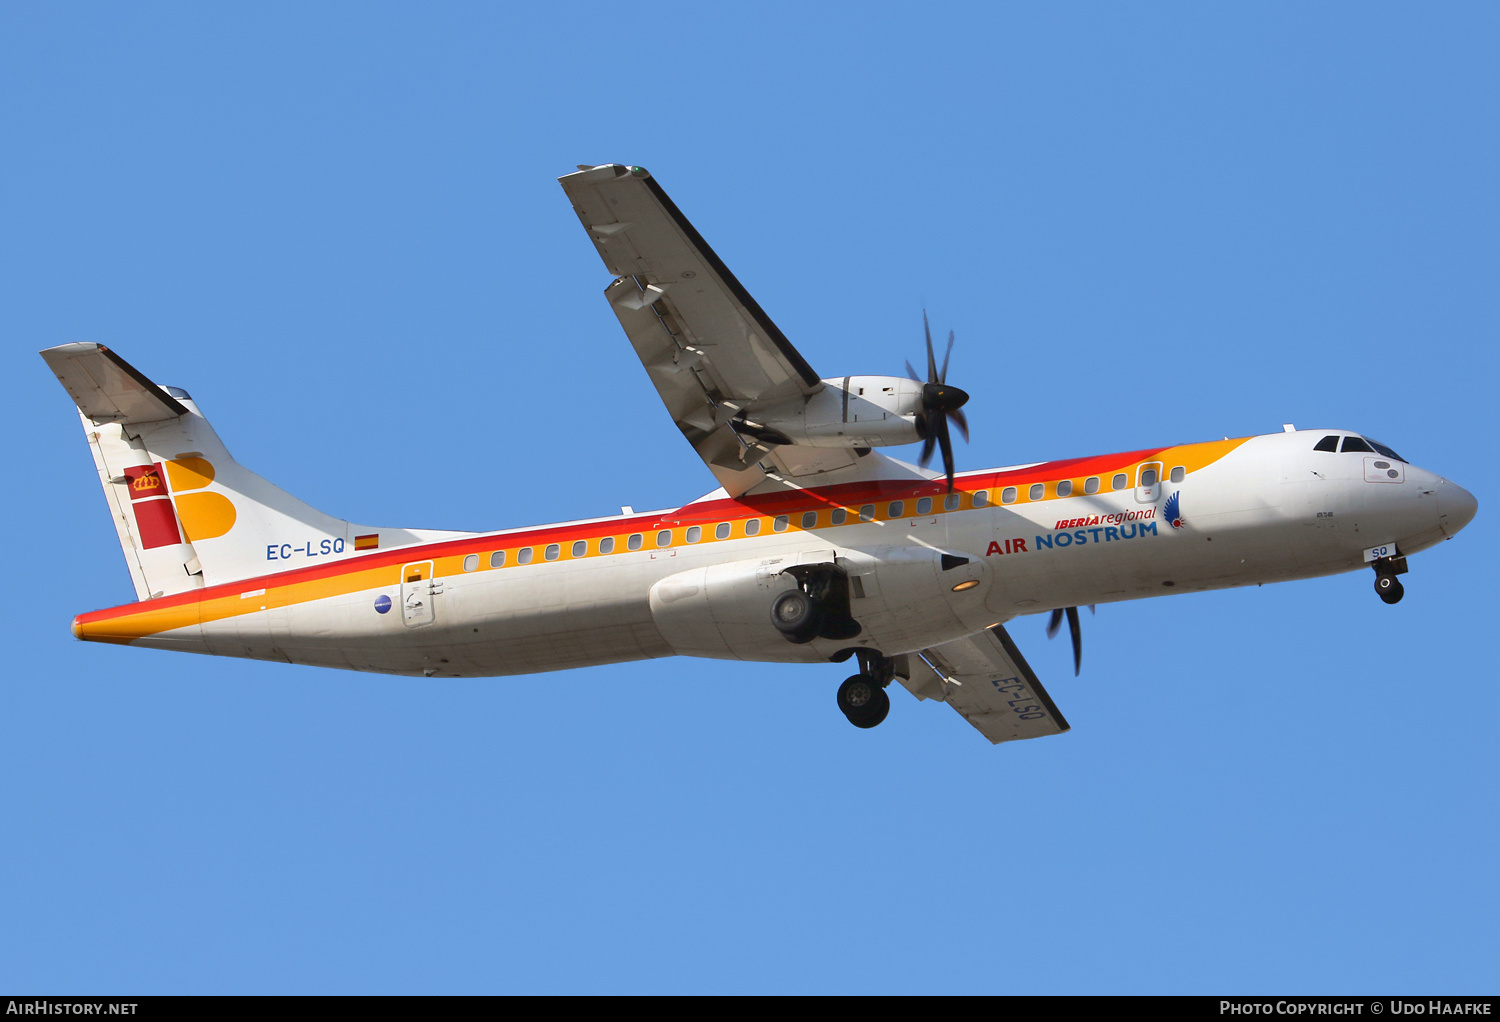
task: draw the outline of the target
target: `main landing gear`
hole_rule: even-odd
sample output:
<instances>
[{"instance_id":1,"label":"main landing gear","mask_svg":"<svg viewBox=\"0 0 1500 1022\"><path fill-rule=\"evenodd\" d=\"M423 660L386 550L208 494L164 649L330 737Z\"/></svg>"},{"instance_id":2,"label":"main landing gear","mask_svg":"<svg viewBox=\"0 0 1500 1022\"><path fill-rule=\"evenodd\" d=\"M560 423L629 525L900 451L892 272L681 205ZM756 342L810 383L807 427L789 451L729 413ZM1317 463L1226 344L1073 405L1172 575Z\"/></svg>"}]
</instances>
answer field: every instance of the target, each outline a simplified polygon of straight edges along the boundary
<instances>
[{"instance_id":1,"label":"main landing gear","mask_svg":"<svg viewBox=\"0 0 1500 1022\"><path fill-rule=\"evenodd\" d=\"M1381 558L1372 563L1376 576L1374 587L1382 601L1391 605L1398 603L1404 595L1404 588L1396 576L1408 572L1405 556Z\"/></svg>"},{"instance_id":2,"label":"main landing gear","mask_svg":"<svg viewBox=\"0 0 1500 1022\"><path fill-rule=\"evenodd\" d=\"M852 639L862 631L861 626L851 617L849 583L846 573L831 564L793 566L784 573L796 580L797 588L781 592L772 603L770 613L772 623L788 642L804 645L816 638L840 640Z\"/></svg>"},{"instance_id":3,"label":"main landing gear","mask_svg":"<svg viewBox=\"0 0 1500 1022\"><path fill-rule=\"evenodd\" d=\"M770 621L788 642L801 645L819 638L843 641L855 638L863 630L850 612L850 585L847 575L834 564L796 565L786 571L797 583L796 588L781 592L770 604ZM858 657L860 672L844 681L837 692L837 705L852 724L862 729L873 728L882 722L889 712L890 702L885 690L895 676L895 663L877 651L859 647L846 647L831 658L835 663Z\"/></svg>"},{"instance_id":4,"label":"main landing gear","mask_svg":"<svg viewBox=\"0 0 1500 1022\"><path fill-rule=\"evenodd\" d=\"M891 705L885 688L894 677L894 663L874 650L857 649L852 652L859 657L861 672L845 680L837 691L837 705L853 725L862 729L874 728L885 719Z\"/></svg>"}]
</instances>

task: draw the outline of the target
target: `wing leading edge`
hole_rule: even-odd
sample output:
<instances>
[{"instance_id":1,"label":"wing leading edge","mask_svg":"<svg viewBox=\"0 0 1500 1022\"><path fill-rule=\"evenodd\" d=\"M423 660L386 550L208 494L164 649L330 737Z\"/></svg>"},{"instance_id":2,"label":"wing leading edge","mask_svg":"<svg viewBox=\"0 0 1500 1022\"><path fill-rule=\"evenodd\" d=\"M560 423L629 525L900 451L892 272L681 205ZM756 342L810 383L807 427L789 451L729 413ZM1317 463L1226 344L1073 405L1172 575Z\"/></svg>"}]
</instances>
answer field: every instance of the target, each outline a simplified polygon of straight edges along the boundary
<instances>
[{"instance_id":1,"label":"wing leading edge","mask_svg":"<svg viewBox=\"0 0 1500 1022\"><path fill-rule=\"evenodd\" d=\"M604 164L561 177L560 183L614 280L604 293L673 419L730 496L765 490L859 480L882 474L903 474L896 463L871 451L861 456L850 449L802 447L771 443L743 425L760 410L799 403L825 387L816 373L759 306L647 171L637 167Z\"/></svg>"},{"instance_id":2,"label":"wing leading edge","mask_svg":"<svg viewBox=\"0 0 1500 1022\"><path fill-rule=\"evenodd\" d=\"M996 625L981 633L931 647L908 657L909 677L899 678L918 699L932 699L948 703L994 744L1063 733L1071 729L1002 625Z\"/></svg>"}]
</instances>

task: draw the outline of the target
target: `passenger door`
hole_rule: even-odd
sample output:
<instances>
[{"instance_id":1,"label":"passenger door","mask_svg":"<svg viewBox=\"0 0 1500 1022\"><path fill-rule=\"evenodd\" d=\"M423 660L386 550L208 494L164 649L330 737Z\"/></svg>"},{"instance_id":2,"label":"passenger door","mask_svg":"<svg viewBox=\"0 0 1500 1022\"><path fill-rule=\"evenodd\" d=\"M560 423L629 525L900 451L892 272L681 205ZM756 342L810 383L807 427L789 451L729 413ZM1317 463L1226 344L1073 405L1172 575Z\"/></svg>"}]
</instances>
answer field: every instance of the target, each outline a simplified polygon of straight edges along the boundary
<instances>
[{"instance_id":1,"label":"passenger door","mask_svg":"<svg viewBox=\"0 0 1500 1022\"><path fill-rule=\"evenodd\" d=\"M435 621L434 597L442 592L442 582L434 578L434 562L429 560L405 564L401 570L401 591L403 622L407 627L418 627L431 624Z\"/></svg>"}]
</instances>

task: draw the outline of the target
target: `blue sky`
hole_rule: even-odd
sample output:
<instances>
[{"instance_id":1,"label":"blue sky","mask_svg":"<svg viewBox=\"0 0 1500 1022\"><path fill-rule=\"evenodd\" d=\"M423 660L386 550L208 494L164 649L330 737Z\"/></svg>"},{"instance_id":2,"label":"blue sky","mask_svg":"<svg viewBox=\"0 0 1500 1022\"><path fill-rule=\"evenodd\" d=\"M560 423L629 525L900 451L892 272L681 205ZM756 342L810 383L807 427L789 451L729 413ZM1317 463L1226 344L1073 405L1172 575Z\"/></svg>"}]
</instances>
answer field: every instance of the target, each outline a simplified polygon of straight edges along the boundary
<instances>
[{"instance_id":1,"label":"blue sky","mask_svg":"<svg viewBox=\"0 0 1500 1022\"><path fill-rule=\"evenodd\" d=\"M569 5L565 11L478 4L7 5L0 9L0 355L21 426L5 523L14 568L0 709L0 988L32 992L1493 993L1500 978L1497 768L1491 475L1500 257L1500 15L1491 4ZM1035 617L1008 626L1074 727L1067 736L992 748L948 709L895 692L889 720L871 733L851 729L833 704L844 669L669 660L522 678L425 682L75 643L70 617L133 597L72 405L34 352L69 340L105 342L158 381L189 388L240 461L327 512L396 526L489 529L684 503L714 484L663 411L600 293L609 280L554 178L594 161L646 165L820 374L897 373L921 355L921 310L959 338L949 379L974 394L960 467L974 468L1320 425L1362 430L1476 493L1481 512L1459 539L1413 558L1404 603L1383 606L1367 574L1110 606L1085 619L1084 677Z\"/></svg>"}]
</instances>

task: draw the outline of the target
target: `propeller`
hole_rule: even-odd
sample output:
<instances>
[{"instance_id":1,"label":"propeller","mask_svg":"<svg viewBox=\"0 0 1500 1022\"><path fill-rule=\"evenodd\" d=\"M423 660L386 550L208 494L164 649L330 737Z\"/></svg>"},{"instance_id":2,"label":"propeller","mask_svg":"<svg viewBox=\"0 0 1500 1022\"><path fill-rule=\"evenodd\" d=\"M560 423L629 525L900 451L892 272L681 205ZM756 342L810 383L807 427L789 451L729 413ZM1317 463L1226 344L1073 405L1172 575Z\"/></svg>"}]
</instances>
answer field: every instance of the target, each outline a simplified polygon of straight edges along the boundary
<instances>
[{"instance_id":1,"label":"propeller","mask_svg":"<svg viewBox=\"0 0 1500 1022\"><path fill-rule=\"evenodd\" d=\"M1068 621L1075 663L1075 677L1081 673L1081 629L1078 608L1074 606L1065 608L1058 608L1053 610L1045 632L1050 640L1056 636L1065 613ZM1095 605L1089 605L1090 613L1095 613Z\"/></svg>"},{"instance_id":2,"label":"propeller","mask_svg":"<svg viewBox=\"0 0 1500 1022\"><path fill-rule=\"evenodd\" d=\"M966 418L960 409L970 398L966 392L945 382L949 359L954 343L954 333L950 332L941 371L937 366L926 310L923 314L927 356L927 377L924 382L908 360L906 366L910 379L923 384L922 407L915 420L917 429L924 442L918 464L925 467L931 460L935 445L941 448L949 493L953 491L955 468L949 429L949 420L956 424L967 443L969 434Z\"/></svg>"}]
</instances>

